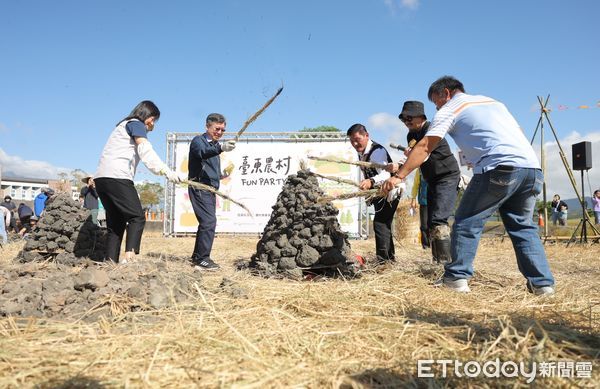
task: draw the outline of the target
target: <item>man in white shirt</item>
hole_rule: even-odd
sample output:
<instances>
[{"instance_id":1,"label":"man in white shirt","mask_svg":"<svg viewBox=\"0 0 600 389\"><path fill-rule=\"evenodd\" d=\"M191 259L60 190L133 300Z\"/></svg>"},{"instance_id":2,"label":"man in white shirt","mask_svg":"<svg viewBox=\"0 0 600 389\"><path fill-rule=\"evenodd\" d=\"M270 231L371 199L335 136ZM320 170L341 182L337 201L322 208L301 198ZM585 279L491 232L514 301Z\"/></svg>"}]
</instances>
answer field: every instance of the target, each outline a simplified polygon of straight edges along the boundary
<instances>
[{"instance_id":1,"label":"man in white shirt","mask_svg":"<svg viewBox=\"0 0 600 389\"><path fill-rule=\"evenodd\" d=\"M463 152L468 162L473 165L474 175L463 196L456 213L451 235L451 248L452 262L445 265L445 274L438 284L460 292L469 292L468 280L473 276L473 263L482 231L486 221L497 210L513 243L519 268L526 279L528 290L537 295L554 294L554 280L533 217L536 196L540 194L543 182L543 176L535 153L515 119L503 104L489 97L466 94L462 83L453 77L445 76L435 81L429 89L428 96L438 110L425 137L415 145L407 161L395 176L387 180L382 189L391 190L413 170L419 167L444 136L448 133Z\"/></svg>"},{"instance_id":2,"label":"man in white shirt","mask_svg":"<svg viewBox=\"0 0 600 389\"><path fill-rule=\"evenodd\" d=\"M372 204L375 210L375 216L373 222L373 228L375 233L376 253L378 263L385 263L395 260L395 252L391 227L394 215L400 200L396 198L389 202L384 196L374 200ZM371 140L365 126L361 124L355 124L346 131L351 144L357 152L358 156L361 161L378 163L384 165L392 162L390 155L383 146ZM380 187L383 182L390 177L390 173L382 169L368 168L361 168L362 178L360 185L360 189L364 190L373 189L376 187Z\"/></svg>"}]
</instances>

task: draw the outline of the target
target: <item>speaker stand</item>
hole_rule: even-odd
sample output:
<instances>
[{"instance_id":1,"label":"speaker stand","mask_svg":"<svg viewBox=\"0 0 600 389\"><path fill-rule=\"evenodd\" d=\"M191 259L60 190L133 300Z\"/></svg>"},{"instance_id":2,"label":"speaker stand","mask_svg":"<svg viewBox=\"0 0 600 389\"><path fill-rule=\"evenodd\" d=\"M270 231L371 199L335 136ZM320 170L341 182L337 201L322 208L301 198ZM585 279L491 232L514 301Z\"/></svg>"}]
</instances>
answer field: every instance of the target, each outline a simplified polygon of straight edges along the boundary
<instances>
[{"instance_id":1,"label":"speaker stand","mask_svg":"<svg viewBox=\"0 0 600 389\"><path fill-rule=\"evenodd\" d=\"M546 185L545 178L546 176L544 142L544 118L549 126L559 149L559 155L565 169L570 182L578 199L582 205L583 208L585 204L585 198L579 194L575 178L567 160L555 130L550 119L549 114L550 110L547 106L549 101L550 96L549 94L545 100L540 96L537 97L540 107L540 116L531 141L532 146L538 131L540 129L541 145L541 158L542 172L544 173L543 194L543 199L545 219L544 242L548 239L548 221L546 203ZM594 232L598 235L598 230L593 226L589 220L585 207L583 210L583 216L591 226ZM582 172L582 189L583 187L583 170Z\"/></svg>"},{"instance_id":2,"label":"speaker stand","mask_svg":"<svg viewBox=\"0 0 600 389\"><path fill-rule=\"evenodd\" d=\"M600 234L598 230L590 220L590 218L587 212L585 197L584 174L584 170L581 170L582 201L580 203L582 210L582 216L569 241L567 244L567 248L572 242L577 243L577 239L575 238L580 227L581 227L579 242L578 243L588 243L587 224L594 233L596 237L595 241L596 243L600 241Z\"/></svg>"}]
</instances>

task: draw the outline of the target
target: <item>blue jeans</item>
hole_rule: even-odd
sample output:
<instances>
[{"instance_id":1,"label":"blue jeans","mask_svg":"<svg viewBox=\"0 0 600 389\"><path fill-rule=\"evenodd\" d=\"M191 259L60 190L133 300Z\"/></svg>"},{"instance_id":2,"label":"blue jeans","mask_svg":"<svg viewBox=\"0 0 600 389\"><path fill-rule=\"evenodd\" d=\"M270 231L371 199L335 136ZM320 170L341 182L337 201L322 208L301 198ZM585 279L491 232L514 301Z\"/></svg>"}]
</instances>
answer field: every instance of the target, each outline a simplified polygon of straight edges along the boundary
<instances>
[{"instance_id":1,"label":"blue jeans","mask_svg":"<svg viewBox=\"0 0 600 389\"><path fill-rule=\"evenodd\" d=\"M558 210L553 209L552 211L551 220L555 227L560 217L560 212L556 211Z\"/></svg>"},{"instance_id":2,"label":"blue jeans","mask_svg":"<svg viewBox=\"0 0 600 389\"><path fill-rule=\"evenodd\" d=\"M456 213L451 235L451 248L452 262L445 266L445 277L452 279L467 279L473 277L473 264L479 241L485 222L495 211L499 211L506 230L511 239L516 256L519 270L532 285L537 287L554 285L554 279L550 270L543 246L538 234L538 228L533 219L536 197L542 191L543 177L541 170L525 168L499 167L482 174L474 175L464 194Z\"/></svg>"}]
</instances>

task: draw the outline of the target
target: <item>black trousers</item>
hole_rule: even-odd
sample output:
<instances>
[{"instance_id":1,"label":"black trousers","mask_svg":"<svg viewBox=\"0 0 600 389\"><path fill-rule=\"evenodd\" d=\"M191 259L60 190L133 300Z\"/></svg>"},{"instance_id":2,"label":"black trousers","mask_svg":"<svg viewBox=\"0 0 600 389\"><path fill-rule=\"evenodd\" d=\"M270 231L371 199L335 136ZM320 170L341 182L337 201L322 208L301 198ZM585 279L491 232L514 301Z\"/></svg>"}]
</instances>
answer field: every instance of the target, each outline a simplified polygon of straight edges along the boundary
<instances>
[{"instance_id":1,"label":"black trousers","mask_svg":"<svg viewBox=\"0 0 600 389\"><path fill-rule=\"evenodd\" d=\"M9 226L6 226L6 230L8 234L12 228L13 232L18 233L19 231L17 225L17 218L15 213L11 213L11 218Z\"/></svg>"},{"instance_id":2,"label":"black trousers","mask_svg":"<svg viewBox=\"0 0 600 389\"><path fill-rule=\"evenodd\" d=\"M106 254L105 259L118 262L120 253L120 249L124 234L126 229L127 233L125 245L125 251L134 251L137 255L140 251L141 239L145 224L145 217L138 194L135 188L133 181L124 179L108 178L95 178L96 190L105 208L107 229L108 230L106 246Z\"/></svg>"},{"instance_id":3,"label":"black trousers","mask_svg":"<svg viewBox=\"0 0 600 389\"><path fill-rule=\"evenodd\" d=\"M216 225L217 221L216 216L216 194L189 187L188 188L188 193L194 212L199 224L198 226L192 259L193 262L200 262L205 259L209 259L214 241Z\"/></svg>"},{"instance_id":4,"label":"black trousers","mask_svg":"<svg viewBox=\"0 0 600 389\"><path fill-rule=\"evenodd\" d=\"M429 242L428 229L428 209L427 205L420 205L419 208L420 227L421 237L421 243L423 248L426 248L430 246Z\"/></svg>"},{"instance_id":5,"label":"black trousers","mask_svg":"<svg viewBox=\"0 0 600 389\"><path fill-rule=\"evenodd\" d=\"M375 234L376 252L378 262L393 260L395 259L395 252L391 227L392 227L392 222L399 202L399 198L390 203L384 197L373 202L375 213L373 224Z\"/></svg>"},{"instance_id":6,"label":"black trousers","mask_svg":"<svg viewBox=\"0 0 600 389\"><path fill-rule=\"evenodd\" d=\"M427 181L428 186L427 191L427 207L428 227L431 231L435 226L442 225L448 225L448 219L453 213L455 208L458 191L458 184L460 175L454 174L434 180Z\"/></svg>"}]
</instances>

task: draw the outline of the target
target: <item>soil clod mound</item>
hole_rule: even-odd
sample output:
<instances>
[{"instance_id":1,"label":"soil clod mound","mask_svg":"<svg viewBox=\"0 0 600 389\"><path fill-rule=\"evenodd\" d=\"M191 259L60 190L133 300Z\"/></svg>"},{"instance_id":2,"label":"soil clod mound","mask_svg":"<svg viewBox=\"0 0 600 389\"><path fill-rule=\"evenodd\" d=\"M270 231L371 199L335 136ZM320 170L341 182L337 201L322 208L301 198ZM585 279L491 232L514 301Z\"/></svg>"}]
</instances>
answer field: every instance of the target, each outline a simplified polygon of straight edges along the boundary
<instances>
[{"instance_id":1,"label":"soil clod mound","mask_svg":"<svg viewBox=\"0 0 600 389\"><path fill-rule=\"evenodd\" d=\"M326 275L346 275L351 276L357 273L359 265L351 251L347 236L341 229L337 217L339 211L330 203L318 204L316 200L324 194L315 177L306 170L301 170L296 174L288 177L273 209L270 219L257 246L257 252L251 257L250 268L264 276L283 276L296 279L302 278L305 273L316 273Z\"/></svg>"},{"instance_id":2,"label":"soil clod mound","mask_svg":"<svg viewBox=\"0 0 600 389\"><path fill-rule=\"evenodd\" d=\"M61 193L51 198L37 225L27 237L27 242L18 257L19 262L28 262L52 259L59 263L74 264L81 262L83 258L89 258L93 260L103 260L105 255L106 232L92 222L88 210L82 208L79 202L75 201L67 194Z\"/></svg>"}]
</instances>

